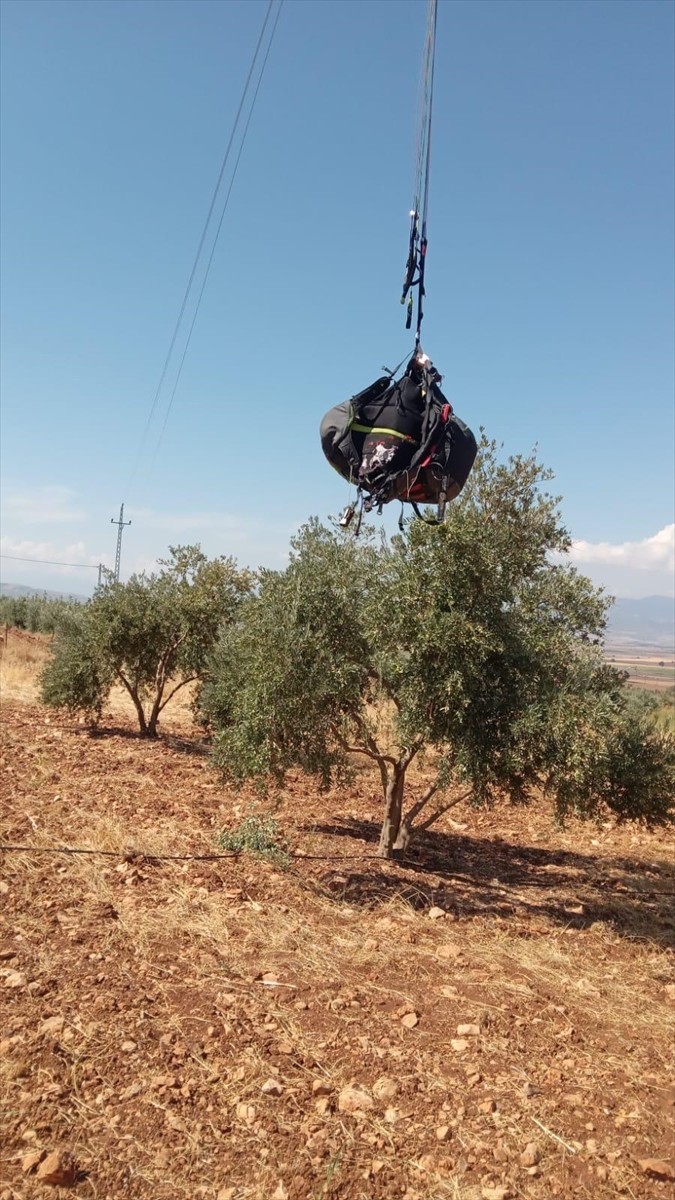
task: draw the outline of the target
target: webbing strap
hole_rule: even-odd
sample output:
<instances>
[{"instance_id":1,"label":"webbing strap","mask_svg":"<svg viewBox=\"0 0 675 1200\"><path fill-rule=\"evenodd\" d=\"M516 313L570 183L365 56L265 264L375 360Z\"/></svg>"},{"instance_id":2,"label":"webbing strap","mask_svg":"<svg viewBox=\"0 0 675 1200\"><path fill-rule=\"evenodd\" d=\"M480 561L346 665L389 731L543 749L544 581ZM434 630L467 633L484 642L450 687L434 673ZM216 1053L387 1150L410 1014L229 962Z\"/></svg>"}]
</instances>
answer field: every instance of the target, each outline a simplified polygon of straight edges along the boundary
<instances>
[{"instance_id":1,"label":"webbing strap","mask_svg":"<svg viewBox=\"0 0 675 1200\"><path fill-rule=\"evenodd\" d=\"M420 348L425 288L425 272L428 240L427 235L427 225L429 198L435 47L437 16L437 0L429 0L426 42L424 51L421 86L415 182L408 253L401 299L402 305L407 303L406 328L411 328L413 312L413 290L417 288L417 313L415 343L416 350Z\"/></svg>"},{"instance_id":2,"label":"webbing strap","mask_svg":"<svg viewBox=\"0 0 675 1200\"><path fill-rule=\"evenodd\" d=\"M420 445L417 441L409 435L402 433L399 431L384 427L370 426L354 422L351 426L351 430L362 433L368 434L372 433L377 434L385 434L393 436L403 441L411 443L415 445Z\"/></svg>"}]
</instances>

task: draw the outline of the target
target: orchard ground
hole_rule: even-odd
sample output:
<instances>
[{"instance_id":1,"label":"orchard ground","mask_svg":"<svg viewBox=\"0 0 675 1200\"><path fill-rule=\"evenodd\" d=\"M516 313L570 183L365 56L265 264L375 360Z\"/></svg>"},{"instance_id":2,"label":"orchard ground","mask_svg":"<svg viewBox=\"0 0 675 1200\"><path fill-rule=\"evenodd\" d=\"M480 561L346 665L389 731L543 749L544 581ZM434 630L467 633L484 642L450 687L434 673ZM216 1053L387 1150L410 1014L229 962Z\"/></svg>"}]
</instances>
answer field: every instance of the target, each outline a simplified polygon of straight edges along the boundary
<instances>
[{"instance_id":1,"label":"orchard ground","mask_svg":"<svg viewBox=\"0 0 675 1200\"><path fill-rule=\"evenodd\" d=\"M317 1200L321 1197L426 1200L671 1197L675 1194L673 1022L675 1007L675 874L672 832L576 823L557 829L547 808L456 809L400 863L377 860L379 778L359 767L352 786L323 795L301 774L291 776L274 813L291 856L288 865L248 858L165 860L158 856L218 854L218 832L239 823L259 801L252 790L225 791L209 764L208 749L184 701L167 707L156 743L137 738L130 703L115 693L97 734L38 705L36 679L47 652L47 639L11 630L2 662L1 842L12 845L85 847L110 852L109 857L5 851L0 888L0 1085L4 1101L0 1196L4 1200L56 1194L41 1176L71 1184L71 1195L119 1200ZM423 787L423 767L410 782Z\"/></svg>"}]
</instances>

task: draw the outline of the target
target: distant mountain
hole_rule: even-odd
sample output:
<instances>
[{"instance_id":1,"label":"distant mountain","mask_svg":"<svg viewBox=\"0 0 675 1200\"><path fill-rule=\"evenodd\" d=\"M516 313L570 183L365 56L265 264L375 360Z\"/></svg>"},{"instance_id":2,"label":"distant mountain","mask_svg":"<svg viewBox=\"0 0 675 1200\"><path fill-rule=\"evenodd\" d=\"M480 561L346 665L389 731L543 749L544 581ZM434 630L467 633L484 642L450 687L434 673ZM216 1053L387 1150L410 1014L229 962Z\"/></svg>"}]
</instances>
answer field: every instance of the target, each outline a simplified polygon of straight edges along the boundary
<instances>
[{"instance_id":1,"label":"distant mountain","mask_svg":"<svg viewBox=\"0 0 675 1200\"><path fill-rule=\"evenodd\" d=\"M617 598L610 611L606 637L606 644L615 646L652 648L675 654L675 598L660 596L650 596L638 599Z\"/></svg>"},{"instance_id":2,"label":"distant mountain","mask_svg":"<svg viewBox=\"0 0 675 1200\"><path fill-rule=\"evenodd\" d=\"M610 612L605 642L610 647L653 649L675 655L675 599L663 596L650 596L641 599L617 598ZM28 596L46 596L53 599L68 599L85 603L90 598L84 595L37 588L19 584L1 583L0 595L13 597Z\"/></svg>"},{"instance_id":3,"label":"distant mountain","mask_svg":"<svg viewBox=\"0 0 675 1200\"><path fill-rule=\"evenodd\" d=\"M84 595L33 587L25 585L9 583L0 583L0 595L17 598L34 596L43 597L45 596L50 599L61 599L81 602L85 602L90 598Z\"/></svg>"}]
</instances>

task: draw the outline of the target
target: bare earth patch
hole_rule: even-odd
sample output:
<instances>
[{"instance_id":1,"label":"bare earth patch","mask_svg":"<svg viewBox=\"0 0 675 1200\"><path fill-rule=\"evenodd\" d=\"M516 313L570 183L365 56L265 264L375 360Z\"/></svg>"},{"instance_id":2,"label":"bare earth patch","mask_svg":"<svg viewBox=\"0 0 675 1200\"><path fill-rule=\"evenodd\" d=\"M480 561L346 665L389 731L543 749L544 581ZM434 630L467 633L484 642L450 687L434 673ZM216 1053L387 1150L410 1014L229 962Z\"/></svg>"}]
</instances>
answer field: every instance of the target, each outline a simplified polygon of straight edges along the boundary
<instances>
[{"instance_id":1,"label":"bare earth patch","mask_svg":"<svg viewBox=\"0 0 675 1200\"><path fill-rule=\"evenodd\" d=\"M167 715L162 738L152 744L136 739L130 715L117 702L97 735L38 706L29 680L32 666L5 679L0 764L3 844L111 850L111 857L3 852L0 889L0 1085L3 1101L0 1198L71 1194L117 1200L311 1200L318 1197L483 1200L673 1196L675 1179L673 1033L675 994L672 836L604 825L554 828L548 810L452 811L454 820L421 843L404 864L374 860L378 830L377 781L361 771L353 788L322 795L299 774L290 780L276 816L295 856L288 872L240 856L213 861L159 861L150 855L216 853L218 831L243 817L255 797L224 790L209 766L207 746L191 726L186 708Z\"/></svg>"}]
</instances>

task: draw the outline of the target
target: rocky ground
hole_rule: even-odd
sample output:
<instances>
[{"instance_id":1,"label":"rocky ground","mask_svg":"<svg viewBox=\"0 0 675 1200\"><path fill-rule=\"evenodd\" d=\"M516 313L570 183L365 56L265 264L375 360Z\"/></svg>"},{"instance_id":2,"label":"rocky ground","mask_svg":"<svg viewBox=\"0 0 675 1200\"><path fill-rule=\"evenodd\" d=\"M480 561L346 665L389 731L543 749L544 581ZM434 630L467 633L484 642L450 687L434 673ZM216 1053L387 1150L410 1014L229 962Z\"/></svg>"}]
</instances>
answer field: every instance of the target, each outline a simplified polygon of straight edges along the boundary
<instances>
[{"instance_id":1,"label":"rocky ground","mask_svg":"<svg viewBox=\"0 0 675 1200\"><path fill-rule=\"evenodd\" d=\"M142 742L121 703L108 713L98 736L38 706L32 681L6 658L0 772L3 846L32 846L0 855L0 1085L3 1101L0 1197L4 1200L60 1194L115 1200L311 1200L322 1197L482 1200L674 1196L675 1192L673 1030L675 992L672 836L606 825L554 827L549 809L458 810L401 865L375 860L379 813L376 779L363 770L350 788L322 795L300 774L290 780L275 814L291 855L272 863L242 857L165 859L219 853L218 834L248 813L256 797L224 790L209 765L208 750L183 709L169 717L160 741ZM97 850L95 855L51 853L62 846Z\"/></svg>"}]
</instances>

